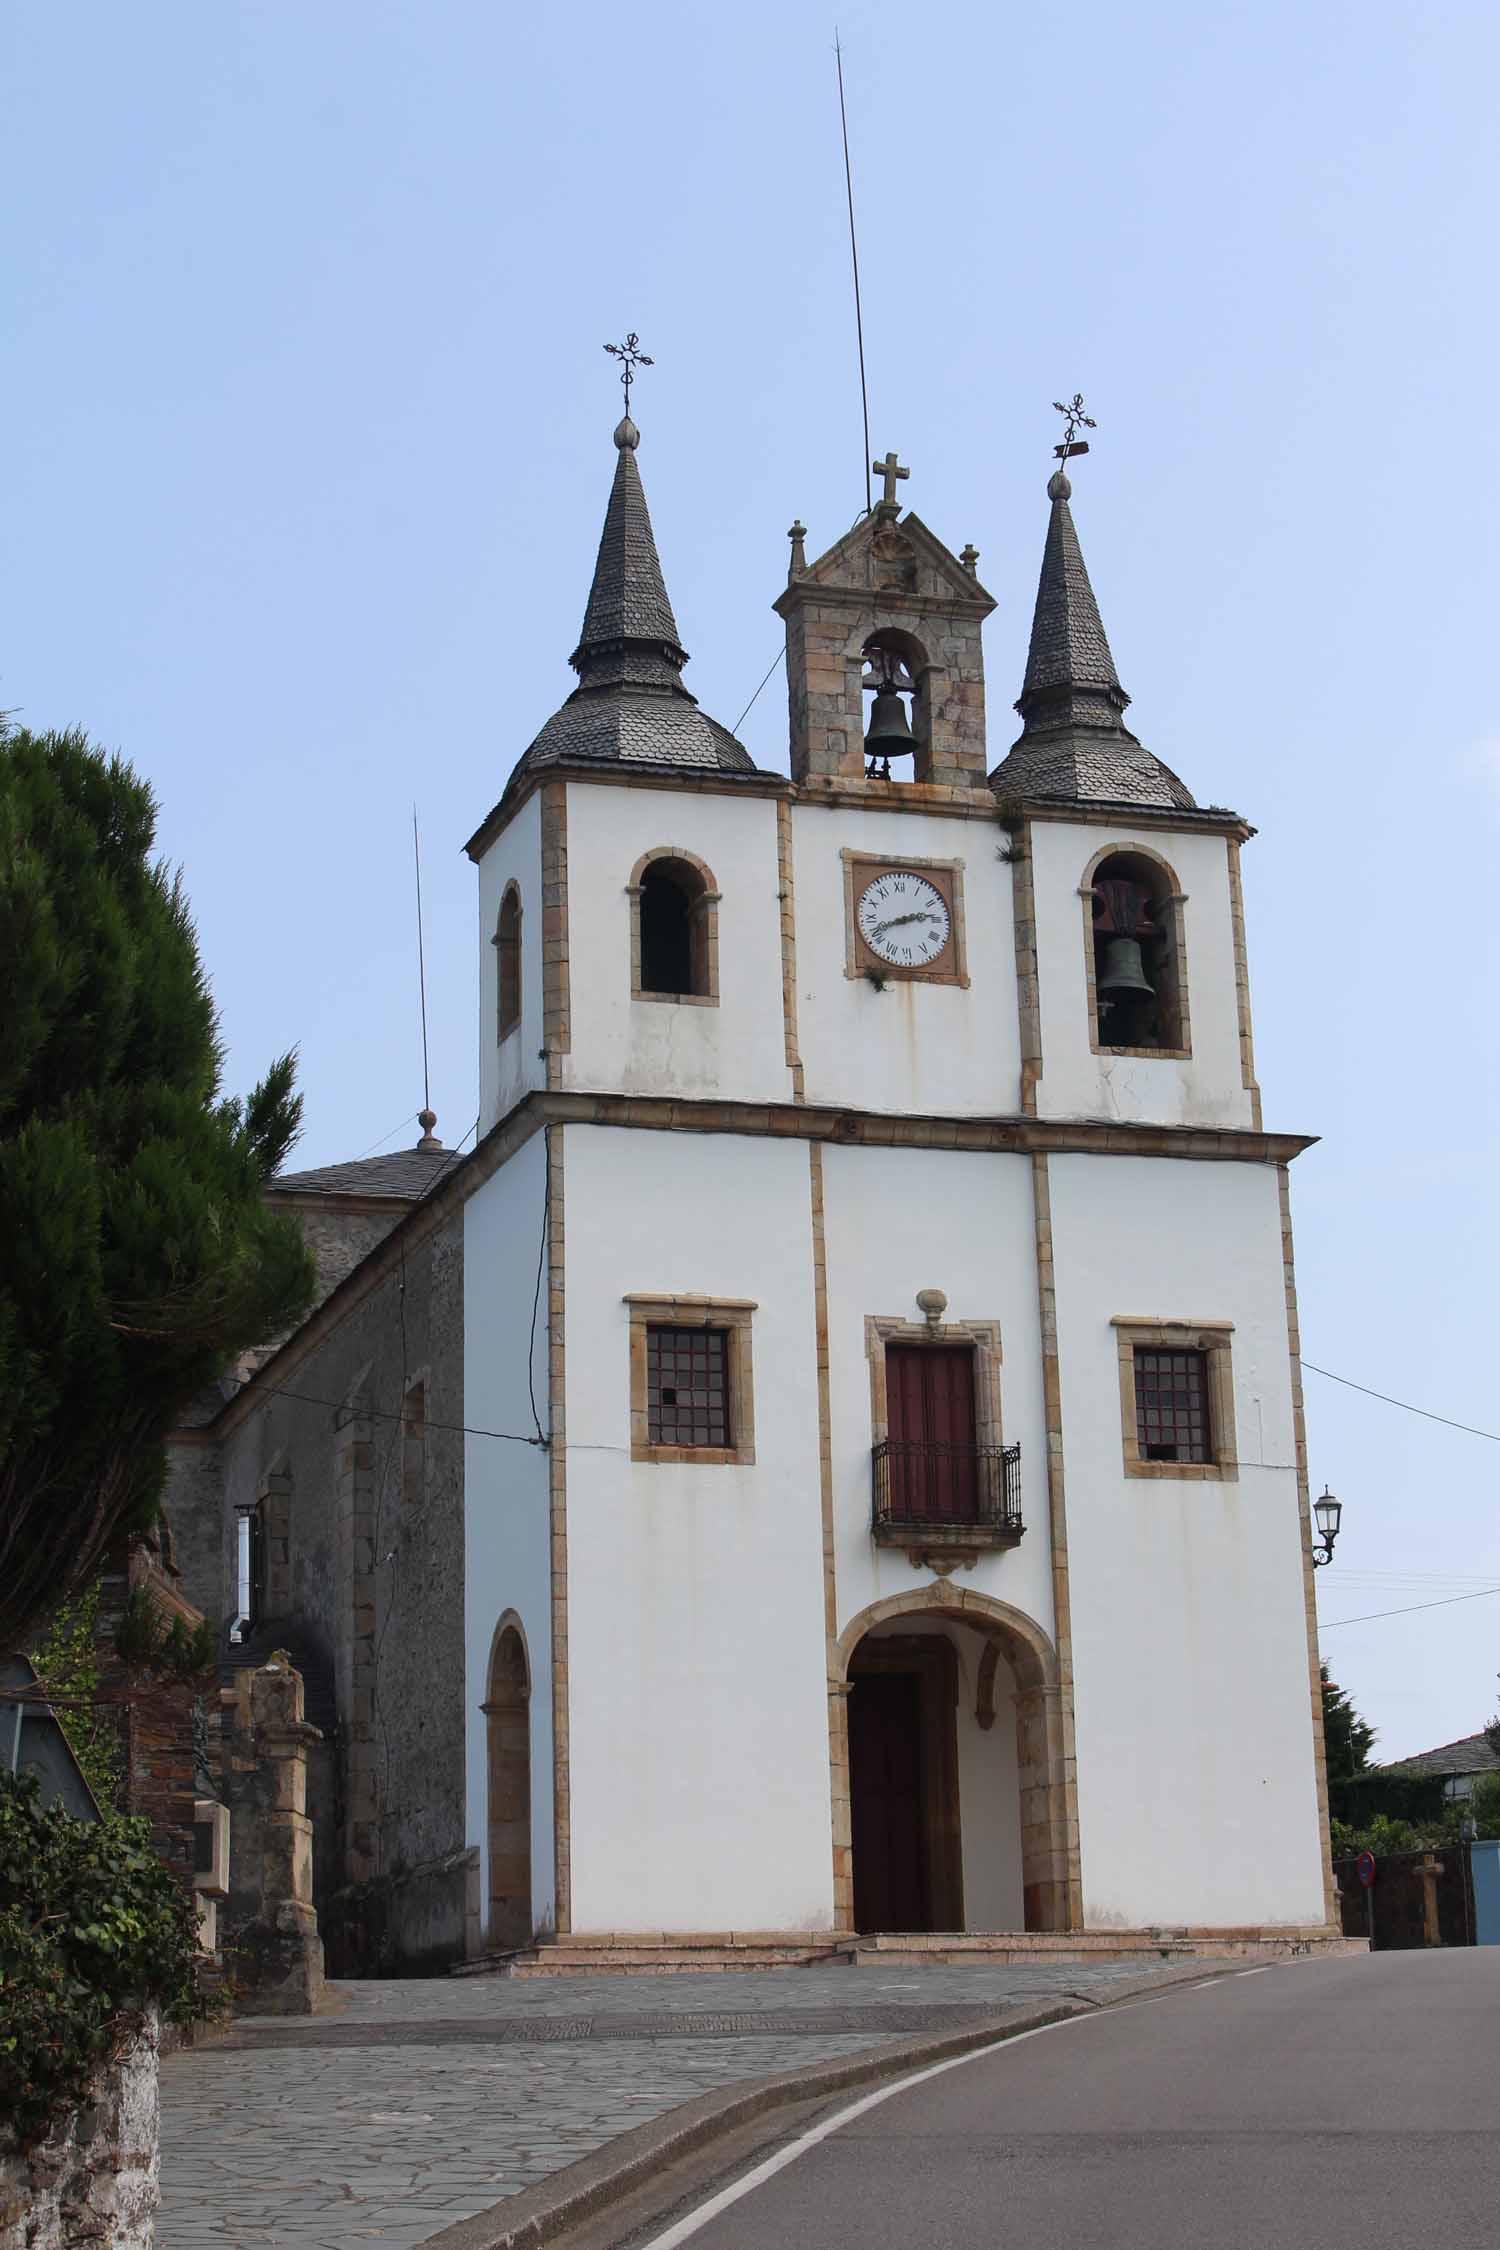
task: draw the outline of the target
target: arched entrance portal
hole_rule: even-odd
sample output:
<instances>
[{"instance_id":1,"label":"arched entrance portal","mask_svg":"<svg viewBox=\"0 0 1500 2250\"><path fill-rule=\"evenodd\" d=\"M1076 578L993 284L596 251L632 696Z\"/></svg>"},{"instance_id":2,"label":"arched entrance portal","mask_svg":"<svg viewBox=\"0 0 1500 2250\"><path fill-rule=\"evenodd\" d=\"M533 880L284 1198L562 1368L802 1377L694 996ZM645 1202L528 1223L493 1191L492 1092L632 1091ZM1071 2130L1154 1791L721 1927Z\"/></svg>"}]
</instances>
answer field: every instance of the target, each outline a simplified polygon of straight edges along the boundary
<instances>
[{"instance_id":1,"label":"arched entrance portal","mask_svg":"<svg viewBox=\"0 0 1500 2250\"><path fill-rule=\"evenodd\" d=\"M874 1605L852 1621L838 1642L832 1678L835 1804L840 1924L861 1931L1065 1930L1079 1920L1074 1822L1069 1819L1056 1655L1040 1627L1007 1605L945 1583ZM837 1787L840 1764L848 1790Z\"/></svg>"},{"instance_id":2,"label":"arched entrance portal","mask_svg":"<svg viewBox=\"0 0 1500 2250\"><path fill-rule=\"evenodd\" d=\"M488 1941L494 1947L511 1951L528 1945L532 1939L530 1783L530 1675L526 1647L519 1621L509 1612L497 1627L492 1646L484 1713L487 1721L488 1857L489 1896Z\"/></svg>"}]
</instances>

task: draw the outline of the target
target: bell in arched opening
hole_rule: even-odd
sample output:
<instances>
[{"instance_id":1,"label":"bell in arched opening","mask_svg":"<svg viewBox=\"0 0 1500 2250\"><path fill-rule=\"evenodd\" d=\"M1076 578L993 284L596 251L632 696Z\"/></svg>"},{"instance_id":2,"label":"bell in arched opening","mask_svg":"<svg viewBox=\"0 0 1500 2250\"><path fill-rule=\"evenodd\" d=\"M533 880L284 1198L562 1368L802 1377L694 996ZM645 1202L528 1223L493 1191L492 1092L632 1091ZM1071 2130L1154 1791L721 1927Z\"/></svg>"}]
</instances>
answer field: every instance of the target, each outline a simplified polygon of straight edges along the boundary
<instances>
[{"instance_id":1,"label":"bell in arched opening","mask_svg":"<svg viewBox=\"0 0 1500 2250\"><path fill-rule=\"evenodd\" d=\"M1145 950L1157 935L1150 911L1150 894L1142 883L1117 875L1097 880L1093 886L1096 959L1096 987L1104 1042L1110 1046L1153 1043L1151 1026L1156 987L1147 971Z\"/></svg>"},{"instance_id":2,"label":"bell in arched opening","mask_svg":"<svg viewBox=\"0 0 1500 2250\"><path fill-rule=\"evenodd\" d=\"M916 694L916 683L898 651L877 640L869 643L863 654L870 669L863 684L875 693L865 740L867 778L890 779L890 757L914 754L917 746L907 710L905 697Z\"/></svg>"}]
</instances>

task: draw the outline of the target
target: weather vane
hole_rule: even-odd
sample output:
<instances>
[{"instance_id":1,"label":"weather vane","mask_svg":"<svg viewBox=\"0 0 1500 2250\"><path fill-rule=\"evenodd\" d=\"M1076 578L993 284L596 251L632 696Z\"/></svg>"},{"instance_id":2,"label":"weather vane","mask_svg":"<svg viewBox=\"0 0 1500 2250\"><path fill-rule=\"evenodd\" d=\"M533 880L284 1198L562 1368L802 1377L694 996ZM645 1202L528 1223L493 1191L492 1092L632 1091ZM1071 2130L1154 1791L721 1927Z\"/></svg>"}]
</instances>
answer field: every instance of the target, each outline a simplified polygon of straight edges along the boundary
<instances>
[{"instance_id":1,"label":"weather vane","mask_svg":"<svg viewBox=\"0 0 1500 2250\"><path fill-rule=\"evenodd\" d=\"M1095 429L1096 421L1085 412L1082 392L1075 394L1070 402L1054 401L1054 409L1065 417L1065 433L1063 443L1054 447L1054 454L1061 461L1088 453L1090 449L1087 440L1077 440L1076 435L1079 428Z\"/></svg>"},{"instance_id":2,"label":"weather vane","mask_svg":"<svg viewBox=\"0 0 1500 2250\"><path fill-rule=\"evenodd\" d=\"M630 392L635 370L638 366L650 366L654 363L651 357L639 351L638 346L639 340L636 332L629 332L623 345L606 344L603 349L622 362L620 378L624 388L626 418L630 417Z\"/></svg>"}]
</instances>

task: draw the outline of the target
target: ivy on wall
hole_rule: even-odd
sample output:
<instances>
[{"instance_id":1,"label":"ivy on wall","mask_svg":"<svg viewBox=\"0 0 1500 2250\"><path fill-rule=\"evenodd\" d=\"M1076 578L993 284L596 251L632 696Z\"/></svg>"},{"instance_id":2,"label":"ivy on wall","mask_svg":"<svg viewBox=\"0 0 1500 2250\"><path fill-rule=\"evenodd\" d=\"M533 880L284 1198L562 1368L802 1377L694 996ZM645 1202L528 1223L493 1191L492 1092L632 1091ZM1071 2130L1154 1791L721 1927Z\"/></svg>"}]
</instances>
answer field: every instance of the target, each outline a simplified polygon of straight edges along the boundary
<instances>
[{"instance_id":1,"label":"ivy on wall","mask_svg":"<svg viewBox=\"0 0 1500 2250\"><path fill-rule=\"evenodd\" d=\"M57 1804L43 1808L36 1776L0 1773L0 2120L0 2135L26 2148L44 2137L53 2122L85 2101L96 2074L125 2050L154 2002L167 2022L203 2021L214 2009L199 1988L195 1901L154 1852L148 1822L111 1813L96 1823L78 1820Z\"/></svg>"},{"instance_id":2,"label":"ivy on wall","mask_svg":"<svg viewBox=\"0 0 1500 2250\"><path fill-rule=\"evenodd\" d=\"M100 1684L101 1666L96 1637L102 1582L97 1580L74 1601L60 1607L31 1659L42 1685L55 1700L54 1712L101 1809L115 1806L123 1778L123 1762L117 1728L111 1712L89 1706Z\"/></svg>"}]
</instances>

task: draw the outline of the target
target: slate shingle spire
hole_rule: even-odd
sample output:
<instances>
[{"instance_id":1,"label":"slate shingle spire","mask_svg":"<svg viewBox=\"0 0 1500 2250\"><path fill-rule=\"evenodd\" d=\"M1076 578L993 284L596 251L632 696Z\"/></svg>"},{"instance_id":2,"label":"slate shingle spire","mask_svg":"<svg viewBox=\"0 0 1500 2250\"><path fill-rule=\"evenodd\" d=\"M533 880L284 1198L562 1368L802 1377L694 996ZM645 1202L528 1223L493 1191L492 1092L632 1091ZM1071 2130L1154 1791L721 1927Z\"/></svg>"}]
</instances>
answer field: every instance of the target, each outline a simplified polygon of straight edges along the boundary
<instances>
[{"instance_id":1,"label":"slate shingle spire","mask_svg":"<svg viewBox=\"0 0 1500 2250\"><path fill-rule=\"evenodd\" d=\"M729 731L701 711L680 677L687 660L667 591L636 458L641 434L627 413L614 432L617 460L579 643L570 660L580 678L576 690L540 731L511 774L507 796L538 766L626 763L641 767L755 772L754 761Z\"/></svg>"},{"instance_id":2,"label":"slate shingle spire","mask_svg":"<svg viewBox=\"0 0 1500 2250\"><path fill-rule=\"evenodd\" d=\"M1073 723L1117 728L1130 699L1120 684L1071 515L1069 479L1059 470L1048 482L1051 512L1037 594L1024 685L1016 707L1029 731Z\"/></svg>"},{"instance_id":3,"label":"slate shingle spire","mask_svg":"<svg viewBox=\"0 0 1500 2250\"><path fill-rule=\"evenodd\" d=\"M1047 489L1051 507L1022 693L1015 706L1023 721L1023 732L991 777L992 786L1006 794L1191 808L1195 801L1180 780L1124 726L1124 714L1130 700L1119 680L1069 508L1072 487L1061 469L1050 478Z\"/></svg>"},{"instance_id":4,"label":"slate shingle spire","mask_svg":"<svg viewBox=\"0 0 1500 2250\"><path fill-rule=\"evenodd\" d=\"M582 676L596 660L608 659L632 642L659 654L678 671L687 661L666 587L636 457L640 432L627 414L614 431L617 462L579 644L570 661Z\"/></svg>"}]
</instances>

